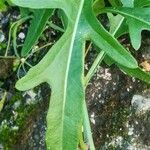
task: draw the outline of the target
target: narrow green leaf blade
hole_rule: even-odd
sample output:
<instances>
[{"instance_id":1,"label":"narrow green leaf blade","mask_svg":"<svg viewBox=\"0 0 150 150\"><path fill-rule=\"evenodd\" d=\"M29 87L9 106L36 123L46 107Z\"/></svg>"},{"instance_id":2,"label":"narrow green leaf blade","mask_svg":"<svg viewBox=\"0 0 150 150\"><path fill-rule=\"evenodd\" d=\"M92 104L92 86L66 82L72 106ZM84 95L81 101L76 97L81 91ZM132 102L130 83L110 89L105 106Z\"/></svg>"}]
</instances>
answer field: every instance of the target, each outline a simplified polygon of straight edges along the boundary
<instances>
[{"instance_id":1,"label":"narrow green leaf blade","mask_svg":"<svg viewBox=\"0 0 150 150\"><path fill-rule=\"evenodd\" d=\"M36 44L37 41L43 31L47 21L51 15L53 11L52 9L41 9L37 10L34 10L34 16L32 20L31 24L28 30L27 36L24 43L21 53L22 56L27 56L27 55L35 44Z\"/></svg>"},{"instance_id":2,"label":"narrow green leaf blade","mask_svg":"<svg viewBox=\"0 0 150 150\"><path fill-rule=\"evenodd\" d=\"M131 69L120 65L117 66L121 69L121 70L129 75L129 76L137 78L147 83L150 83L150 73L145 72L140 68Z\"/></svg>"}]
</instances>

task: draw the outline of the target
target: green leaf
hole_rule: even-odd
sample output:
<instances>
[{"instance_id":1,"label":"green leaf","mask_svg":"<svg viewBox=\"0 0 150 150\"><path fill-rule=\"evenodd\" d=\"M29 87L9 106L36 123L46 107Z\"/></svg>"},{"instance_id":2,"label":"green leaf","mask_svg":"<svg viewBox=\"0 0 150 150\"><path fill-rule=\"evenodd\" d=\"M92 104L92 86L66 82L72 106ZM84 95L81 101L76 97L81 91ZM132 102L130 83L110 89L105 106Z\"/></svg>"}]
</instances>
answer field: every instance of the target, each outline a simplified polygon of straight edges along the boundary
<instances>
[{"instance_id":1,"label":"green leaf","mask_svg":"<svg viewBox=\"0 0 150 150\"><path fill-rule=\"evenodd\" d=\"M150 0L134 0L134 5L135 7L139 7L150 6Z\"/></svg>"},{"instance_id":2,"label":"green leaf","mask_svg":"<svg viewBox=\"0 0 150 150\"><path fill-rule=\"evenodd\" d=\"M123 7L133 7L134 5L134 0L121 0L121 1L123 5Z\"/></svg>"},{"instance_id":3,"label":"green leaf","mask_svg":"<svg viewBox=\"0 0 150 150\"><path fill-rule=\"evenodd\" d=\"M121 7L123 8L115 8L113 9L109 8L105 9L105 12L109 11L109 12L121 14L123 16L127 19L127 23L129 27L129 31L131 40L133 46L136 50L140 48L141 42L141 31L145 29L149 30L150 28L150 8L127 8Z\"/></svg>"},{"instance_id":4,"label":"green leaf","mask_svg":"<svg viewBox=\"0 0 150 150\"><path fill-rule=\"evenodd\" d=\"M6 100L7 92L4 92L4 94L2 98L1 100L0 98L0 114L4 106L4 104Z\"/></svg>"},{"instance_id":5,"label":"green leaf","mask_svg":"<svg viewBox=\"0 0 150 150\"><path fill-rule=\"evenodd\" d=\"M118 42L110 33L106 31L102 25L98 23L99 22L95 19L94 21L92 14L90 17L88 13L87 16L87 20L89 20L89 24L91 25L90 39L101 49L106 52L106 54L112 58L114 60L120 64L122 64L124 66L131 68L135 68L137 67L137 63L136 61L128 51L120 44Z\"/></svg>"},{"instance_id":6,"label":"green leaf","mask_svg":"<svg viewBox=\"0 0 150 150\"><path fill-rule=\"evenodd\" d=\"M84 51L84 47L85 39L83 39L84 33L80 38L80 32L78 32L80 27L80 18L83 5L83 1L78 2L78 9L75 19L74 17L74 22L70 22L70 24L67 29L65 33L57 43L52 48L37 66L33 67L24 78L21 79L15 86L21 90L26 90L35 86L43 82L48 82L52 89L52 94L51 98L50 107L47 117L48 126L46 139L47 143L47 148L56 150L60 149L67 149L72 150L77 149L79 142L79 132L82 125L82 107L84 99L83 74Z\"/></svg>"},{"instance_id":7,"label":"green leaf","mask_svg":"<svg viewBox=\"0 0 150 150\"><path fill-rule=\"evenodd\" d=\"M120 0L108 0L113 7L121 6L121 4Z\"/></svg>"},{"instance_id":8,"label":"green leaf","mask_svg":"<svg viewBox=\"0 0 150 150\"><path fill-rule=\"evenodd\" d=\"M105 3L104 0L95 0L93 4L93 9L95 14L98 15L100 10L101 9L105 7Z\"/></svg>"},{"instance_id":9,"label":"green leaf","mask_svg":"<svg viewBox=\"0 0 150 150\"><path fill-rule=\"evenodd\" d=\"M43 82L48 82L52 89L51 99L50 104L50 108L48 112L47 119L48 126L47 130L47 134L46 138L48 149L71 149L69 150L77 149L78 143L79 133L78 133L82 123L82 104L84 99L83 76L83 50L84 46L82 42L78 40L74 41L74 35L75 33L68 29L68 30L51 50L47 54L42 60L39 64L32 68L25 77L20 80L16 85L17 88L21 90L26 90L34 87Z\"/></svg>"},{"instance_id":10,"label":"green leaf","mask_svg":"<svg viewBox=\"0 0 150 150\"><path fill-rule=\"evenodd\" d=\"M68 23L68 19L65 14L64 11L60 10L58 11L58 15L60 19L62 22L64 30L68 29L67 28Z\"/></svg>"},{"instance_id":11,"label":"green leaf","mask_svg":"<svg viewBox=\"0 0 150 150\"><path fill-rule=\"evenodd\" d=\"M12 6L12 2L11 4L10 0L0 0L0 11L6 11L9 4L10 5Z\"/></svg>"},{"instance_id":12,"label":"green leaf","mask_svg":"<svg viewBox=\"0 0 150 150\"><path fill-rule=\"evenodd\" d=\"M107 54L104 58L104 62L109 66L112 66L115 62L115 61L111 59L113 58L110 58Z\"/></svg>"},{"instance_id":13,"label":"green leaf","mask_svg":"<svg viewBox=\"0 0 150 150\"><path fill-rule=\"evenodd\" d=\"M112 13L107 13L108 19L109 19L110 27L109 33L110 31L110 33L115 35L116 34L116 30L117 32L120 27L124 19L125 18L120 15L116 15L115 17ZM117 25L120 24L119 26Z\"/></svg>"},{"instance_id":14,"label":"green leaf","mask_svg":"<svg viewBox=\"0 0 150 150\"><path fill-rule=\"evenodd\" d=\"M113 35L114 35L114 37L118 38L123 35L127 33L128 33L128 26L125 19L120 15L116 15L116 16L111 13L107 13L108 19L109 17L110 28L109 32Z\"/></svg>"},{"instance_id":15,"label":"green leaf","mask_svg":"<svg viewBox=\"0 0 150 150\"><path fill-rule=\"evenodd\" d=\"M147 83L150 83L150 73L148 73L144 71L140 68L131 69L129 68L123 67L125 66L118 65L119 68L124 72L130 76L133 77L137 78Z\"/></svg>"},{"instance_id":16,"label":"green leaf","mask_svg":"<svg viewBox=\"0 0 150 150\"><path fill-rule=\"evenodd\" d=\"M19 7L20 11L21 18L25 17L29 15L29 13L31 13L30 9L21 7Z\"/></svg>"},{"instance_id":17,"label":"green leaf","mask_svg":"<svg viewBox=\"0 0 150 150\"><path fill-rule=\"evenodd\" d=\"M103 50L112 58L117 62L122 65L131 68L137 68L137 62L127 50L109 33L108 33L98 21L94 15L92 7L92 0L57 0L53 1L47 0L39 1L37 4L37 0L12 0L12 2L20 6L24 7L28 7L33 9L55 8L59 8L64 11L68 19L68 23L66 31L60 39L56 43L41 61L37 65L30 69L26 76L17 82L16 87L21 90L26 90L35 87L41 83L46 82L51 86L52 92L49 111L47 117L47 129L46 140L48 149L57 150L76 150L78 147L81 133L80 132L83 122L83 104L85 95L84 90L84 52L86 40L92 40L97 46Z\"/></svg>"},{"instance_id":18,"label":"green leaf","mask_svg":"<svg viewBox=\"0 0 150 150\"><path fill-rule=\"evenodd\" d=\"M25 40L25 42L22 49L21 54L23 56L27 56L27 55L30 51L32 48L36 43L39 37L43 31L47 21L51 15L53 11L50 9L42 9L38 10L34 10L34 15L30 26L28 30L27 36Z\"/></svg>"},{"instance_id":19,"label":"green leaf","mask_svg":"<svg viewBox=\"0 0 150 150\"><path fill-rule=\"evenodd\" d=\"M5 11L6 9L7 8L5 4L5 0L1 0L0 3L0 9L1 11Z\"/></svg>"}]
</instances>

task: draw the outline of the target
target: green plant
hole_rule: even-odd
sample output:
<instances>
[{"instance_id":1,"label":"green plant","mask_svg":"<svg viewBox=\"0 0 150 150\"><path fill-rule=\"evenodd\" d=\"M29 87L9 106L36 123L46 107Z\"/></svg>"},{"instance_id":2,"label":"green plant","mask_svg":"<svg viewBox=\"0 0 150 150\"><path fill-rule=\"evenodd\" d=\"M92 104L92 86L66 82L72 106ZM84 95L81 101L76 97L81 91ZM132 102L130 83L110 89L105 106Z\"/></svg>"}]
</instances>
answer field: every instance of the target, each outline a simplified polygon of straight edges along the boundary
<instances>
[{"instance_id":1,"label":"green plant","mask_svg":"<svg viewBox=\"0 0 150 150\"><path fill-rule=\"evenodd\" d=\"M8 3L9 4L11 4L10 0L1 0L0 3L0 11L6 11Z\"/></svg>"},{"instance_id":2,"label":"green plant","mask_svg":"<svg viewBox=\"0 0 150 150\"><path fill-rule=\"evenodd\" d=\"M6 10L6 6L4 2L6 1L3 0L1 1L0 2L0 10Z\"/></svg>"},{"instance_id":3,"label":"green plant","mask_svg":"<svg viewBox=\"0 0 150 150\"><path fill-rule=\"evenodd\" d=\"M21 53L22 57L29 55L30 51L40 35L49 17L50 17L54 8L59 8L61 12L61 16L65 32L62 36L38 64L30 69L26 76L19 80L16 85L16 88L20 90L27 90L45 82L49 83L52 91L49 110L47 116L47 132L46 137L47 149L58 150L76 150L79 145L81 149L86 149L84 142L84 138L88 139L88 143L91 150L95 149L94 148L85 100L85 89L88 82L94 73L96 68L100 63L103 60L110 65L115 64L124 72L131 76L136 77L146 82L150 83L150 74L143 71L138 67L138 63L128 50L125 49L117 40L117 38L126 33L130 34L131 43L136 50L141 46L141 31L144 29L150 29L150 7L149 9L150 1L148 0L135 1L131 0L109 0L111 7L105 7L105 0L44 0L40 1L34 0L12 0L13 4L23 7L34 9L34 16L24 45ZM99 54L85 77L84 74L85 42L91 40L99 49ZM110 32L106 31L106 30L97 19L96 16L103 13L107 13L110 21ZM83 138L82 131L82 126L85 134ZM36 31L33 36L31 36L33 31ZM115 16L114 14L119 14Z\"/></svg>"}]
</instances>

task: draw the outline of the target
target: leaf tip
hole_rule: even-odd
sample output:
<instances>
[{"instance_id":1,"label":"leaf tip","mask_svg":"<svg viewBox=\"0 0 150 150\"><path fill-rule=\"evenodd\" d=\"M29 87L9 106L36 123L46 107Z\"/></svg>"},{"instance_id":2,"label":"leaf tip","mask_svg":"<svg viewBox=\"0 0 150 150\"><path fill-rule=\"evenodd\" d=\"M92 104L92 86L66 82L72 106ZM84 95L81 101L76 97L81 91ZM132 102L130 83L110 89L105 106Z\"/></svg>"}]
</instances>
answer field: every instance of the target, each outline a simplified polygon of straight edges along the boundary
<instances>
[{"instance_id":1,"label":"leaf tip","mask_svg":"<svg viewBox=\"0 0 150 150\"><path fill-rule=\"evenodd\" d=\"M15 88L21 91L25 91L27 89L24 88L24 84L23 86L21 79L22 80L21 78L20 80L16 82Z\"/></svg>"}]
</instances>

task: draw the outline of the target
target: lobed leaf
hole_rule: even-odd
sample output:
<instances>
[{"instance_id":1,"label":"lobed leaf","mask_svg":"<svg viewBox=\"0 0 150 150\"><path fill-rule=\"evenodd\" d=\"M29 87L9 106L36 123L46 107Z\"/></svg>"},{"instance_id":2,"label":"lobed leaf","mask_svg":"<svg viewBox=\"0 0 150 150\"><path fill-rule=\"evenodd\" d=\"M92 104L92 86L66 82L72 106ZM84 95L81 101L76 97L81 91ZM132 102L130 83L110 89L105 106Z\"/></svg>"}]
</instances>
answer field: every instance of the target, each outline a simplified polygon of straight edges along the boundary
<instances>
[{"instance_id":1,"label":"lobed leaf","mask_svg":"<svg viewBox=\"0 0 150 150\"><path fill-rule=\"evenodd\" d=\"M106 13L108 11L114 13L120 14L126 18L127 19L127 23L129 27L129 31L131 40L133 46L136 50L139 49L139 48L141 44L141 31L146 29L149 30L150 30L150 8L127 8L124 7L120 8L116 8L112 9L112 8L105 9Z\"/></svg>"},{"instance_id":2,"label":"lobed leaf","mask_svg":"<svg viewBox=\"0 0 150 150\"><path fill-rule=\"evenodd\" d=\"M137 63L136 61L128 51L120 44L119 43L110 33L106 31L102 25L97 22L99 21L93 19L94 17L94 16L87 14L87 19L90 25L90 35L89 35L91 40L101 49L106 52L107 55L120 64L122 64L124 66L131 68L135 68L137 67Z\"/></svg>"},{"instance_id":3,"label":"lobed leaf","mask_svg":"<svg viewBox=\"0 0 150 150\"><path fill-rule=\"evenodd\" d=\"M61 38L52 48L42 60L39 64L32 68L25 77L20 80L15 86L21 90L26 90L35 86L43 82L48 82L52 89L52 93L49 112L48 111L47 120L48 126L46 139L47 143L47 149L68 149L72 150L77 149L79 142L79 132L82 125L82 107L84 99L83 74L84 46L85 40L81 38L85 35L79 37L80 33L77 32L79 24L80 24L79 19L80 18L83 5L83 0L79 5L79 11L75 11L77 12L75 20L75 23L70 23L65 34Z\"/></svg>"},{"instance_id":4,"label":"lobed leaf","mask_svg":"<svg viewBox=\"0 0 150 150\"><path fill-rule=\"evenodd\" d=\"M51 49L41 61L37 65L30 69L26 76L17 82L16 87L21 90L26 90L35 87L41 83L46 82L51 86L52 92L49 111L47 117L47 127L48 127L46 136L47 148L55 150L74 150L78 148L80 137L80 130L83 123L82 109L85 95L84 90L84 52L85 44L86 40L92 40L97 46L103 50L112 58L118 63L129 68L137 68L137 62L127 50L109 33L108 33L98 21L94 15L92 8L92 0L53 0L45 0L37 2L36 0L12 0L12 2L22 7L28 7L33 9L55 8L59 8L63 10L68 18L68 22L66 31L63 35Z\"/></svg>"}]
</instances>

